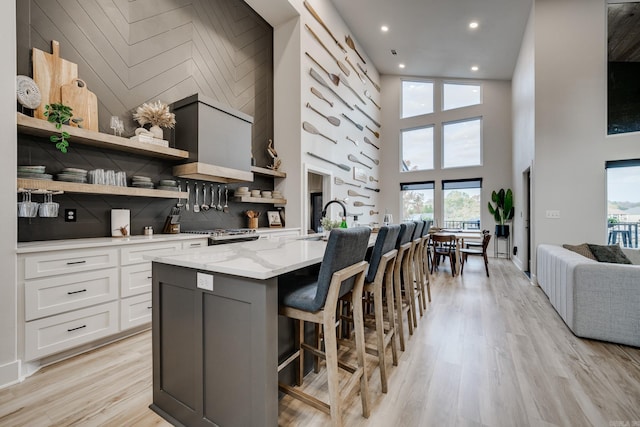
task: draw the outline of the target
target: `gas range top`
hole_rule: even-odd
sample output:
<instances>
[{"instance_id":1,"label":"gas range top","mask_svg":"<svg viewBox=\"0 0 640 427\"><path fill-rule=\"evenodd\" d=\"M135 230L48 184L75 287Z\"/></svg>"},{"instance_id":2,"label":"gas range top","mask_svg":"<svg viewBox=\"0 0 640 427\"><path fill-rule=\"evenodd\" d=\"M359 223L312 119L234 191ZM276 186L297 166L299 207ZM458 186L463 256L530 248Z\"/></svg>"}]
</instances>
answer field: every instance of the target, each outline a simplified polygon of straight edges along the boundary
<instances>
[{"instance_id":1,"label":"gas range top","mask_svg":"<svg viewBox=\"0 0 640 427\"><path fill-rule=\"evenodd\" d=\"M209 245L212 245L226 243L255 240L259 238L259 237L255 229L240 228L242 229L221 229L201 230L185 231L185 233L196 234L201 234L208 235L209 239Z\"/></svg>"}]
</instances>

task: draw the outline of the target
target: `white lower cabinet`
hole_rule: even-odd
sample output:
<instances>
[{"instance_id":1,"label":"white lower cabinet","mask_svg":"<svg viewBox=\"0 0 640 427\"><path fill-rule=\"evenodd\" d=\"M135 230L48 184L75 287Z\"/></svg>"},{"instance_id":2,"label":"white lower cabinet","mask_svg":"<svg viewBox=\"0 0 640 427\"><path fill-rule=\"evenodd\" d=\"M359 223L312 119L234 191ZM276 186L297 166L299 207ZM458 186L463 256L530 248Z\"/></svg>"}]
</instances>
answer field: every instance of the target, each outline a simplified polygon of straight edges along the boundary
<instances>
[{"instance_id":1,"label":"white lower cabinet","mask_svg":"<svg viewBox=\"0 0 640 427\"><path fill-rule=\"evenodd\" d=\"M26 323L25 330L25 360L28 361L36 359L105 337L117 333L119 328L118 321L118 301L94 306L32 321Z\"/></svg>"},{"instance_id":2,"label":"white lower cabinet","mask_svg":"<svg viewBox=\"0 0 640 427\"><path fill-rule=\"evenodd\" d=\"M75 246L71 249L47 249L46 243L42 250L19 254L19 276L20 296L23 315L21 327L24 331L23 361L33 361L129 330L151 324L151 262L144 258L148 255L160 255L207 246L207 237L196 238L190 237L161 241L113 245L103 248Z\"/></svg>"},{"instance_id":3,"label":"white lower cabinet","mask_svg":"<svg viewBox=\"0 0 640 427\"><path fill-rule=\"evenodd\" d=\"M120 302L120 326L121 330L125 330L131 328L146 324L151 322L152 304L152 297L151 293L144 294L122 299Z\"/></svg>"}]
</instances>

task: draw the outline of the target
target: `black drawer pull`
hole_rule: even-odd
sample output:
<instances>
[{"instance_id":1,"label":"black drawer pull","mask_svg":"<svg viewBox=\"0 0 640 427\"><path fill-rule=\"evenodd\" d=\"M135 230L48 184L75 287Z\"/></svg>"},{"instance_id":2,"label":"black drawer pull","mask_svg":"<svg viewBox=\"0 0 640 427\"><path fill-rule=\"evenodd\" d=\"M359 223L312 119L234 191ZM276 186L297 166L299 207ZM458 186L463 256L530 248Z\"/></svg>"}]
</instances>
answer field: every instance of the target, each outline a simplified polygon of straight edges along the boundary
<instances>
[{"instance_id":1,"label":"black drawer pull","mask_svg":"<svg viewBox=\"0 0 640 427\"><path fill-rule=\"evenodd\" d=\"M202 246L202 243L193 243L189 245L192 247L198 247Z\"/></svg>"},{"instance_id":2,"label":"black drawer pull","mask_svg":"<svg viewBox=\"0 0 640 427\"><path fill-rule=\"evenodd\" d=\"M67 292L68 295L78 294L79 293L85 292L88 290L86 289L81 289L83 290L73 291Z\"/></svg>"},{"instance_id":3,"label":"black drawer pull","mask_svg":"<svg viewBox=\"0 0 640 427\"><path fill-rule=\"evenodd\" d=\"M152 276L147 276L147 279L152 279Z\"/></svg>"},{"instance_id":4,"label":"black drawer pull","mask_svg":"<svg viewBox=\"0 0 640 427\"><path fill-rule=\"evenodd\" d=\"M67 329L68 332L70 332L84 328L86 328L86 325L83 325L75 328Z\"/></svg>"},{"instance_id":5,"label":"black drawer pull","mask_svg":"<svg viewBox=\"0 0 640 427\"><path fill-rule=\"evenodd\" d=\"M83 264L87 262L86 260L83 260L81 261L67 262L67 265L70 265Z\"/></svg>"},{"instance_id":6,"label":"black drawer pull","mask_svg":"<svg viewBox=\"0 0 640 427\"><path fill-rule=\"evenodd\" d=\"M152 306L148 306L147 309L152 309Z\"/></svg>"}]
</instances>

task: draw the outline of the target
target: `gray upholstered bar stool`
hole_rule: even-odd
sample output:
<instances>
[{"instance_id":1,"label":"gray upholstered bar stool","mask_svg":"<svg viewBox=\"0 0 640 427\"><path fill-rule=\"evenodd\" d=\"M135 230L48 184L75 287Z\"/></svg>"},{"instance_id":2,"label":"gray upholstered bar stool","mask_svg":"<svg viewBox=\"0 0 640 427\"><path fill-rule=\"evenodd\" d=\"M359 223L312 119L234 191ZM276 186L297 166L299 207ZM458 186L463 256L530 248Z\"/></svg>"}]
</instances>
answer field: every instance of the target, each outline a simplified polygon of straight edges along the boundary
<instances>
[{"instance_id":1,"label":"gray upholstered bar stool","mask_svg":"<svg viewBox=\"0 0 640 427\"><path fill-rule=\"evenodd\" d=\"M415 226L413 222L399 224L401 228L396 244L397 253L394 268L394 296L396 307L396 326L400 342L401 351L405 351L405 340L403 319L406 314L408 322L409 335L413 335L413 324L411 300L408 293L402 289L402 277L410 277L410 251L412 244L411 240Z\"/></svg>"},{"instance_id":2,"label":"gray upholstered bar stool","mask_svg":"<svg viewBox=\"0 0 640 427\"><path fill-rule=\"evenodd\" d=\"M376 344L374 348L367 346L366 351L378 357L378 362L381 380L381 388L383 393L388 392L385 349L391 344L393 366L397 366L398 362L395 328L393 288L393 270L397 252L395 246L400 230L400 225L391 225L381 227L377 235L376 241L369 257L369 266L365 280L364 291L366 296L363 300L373 303L373 319L365 314L365 326L374 328ZM352 346L353 342L349 340L340 340L341 344ZM385 304L387 313L387 321L385 326L384 309ZM341 319L352 320L350 316L345 316Z\"/></svg>"},{"instance_id":3,"label":"gray upholstered bar stool","mask_svg":"<svg viewBox=\"0 0 640 427\"><path fill-rule=\"evenodd\" d=\"M321 266L317 277L298 278L299 283L283 283L279 290L280 307L279 314L297 320L298 337L297 350L278 367L278 372L297 360L298 364L296 379L297 385L302 385L304 365L304 350L326 360L327 378L329 393L329 404L294 387L280 383L278 388L283 392L329 414L334 426L342 426L341 395L339 380L339 366L353 374L347 383L348 391L359 383L362 404L363 416L369 417L368 394L368 383L364 361L364 343L363 312L361 300L366 272L367 264L364 260L368 245L370 229L363 227L349 229L335 229L331 231ZM352 291L352 300L356 344L357 366L350 366L338 361L336 327L336 312L339 298ZM310 322L323 327L325 352L304 342L304 322Z\"/></svg>"}]
</instances>

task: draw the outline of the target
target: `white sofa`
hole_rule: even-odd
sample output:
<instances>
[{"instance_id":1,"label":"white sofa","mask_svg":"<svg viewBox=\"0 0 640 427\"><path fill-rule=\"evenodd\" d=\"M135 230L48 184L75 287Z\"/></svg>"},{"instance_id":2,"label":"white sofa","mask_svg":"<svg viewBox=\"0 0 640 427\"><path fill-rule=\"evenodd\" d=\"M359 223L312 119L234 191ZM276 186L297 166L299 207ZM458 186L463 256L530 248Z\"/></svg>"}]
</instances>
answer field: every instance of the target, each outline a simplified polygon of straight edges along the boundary
<instances>
[{"instance_id":1,"label":"white sofa","mask_svg":"<svg viewBox=\"0 0 640 427\"><path fill-rule=\"evenodd\" d=\"M619 264L601 263L559 246L543 244L537 247L537 279L538 283L549 299L552 305L576 336L606 341L640 347L640 251L631 249L622 249L633 264Z\"/></svg>"}]
</instances>

